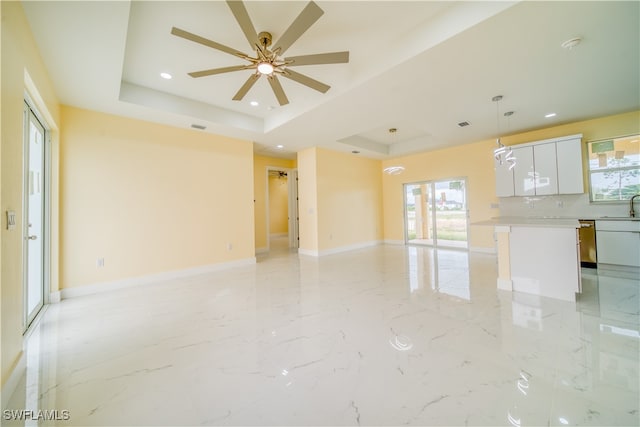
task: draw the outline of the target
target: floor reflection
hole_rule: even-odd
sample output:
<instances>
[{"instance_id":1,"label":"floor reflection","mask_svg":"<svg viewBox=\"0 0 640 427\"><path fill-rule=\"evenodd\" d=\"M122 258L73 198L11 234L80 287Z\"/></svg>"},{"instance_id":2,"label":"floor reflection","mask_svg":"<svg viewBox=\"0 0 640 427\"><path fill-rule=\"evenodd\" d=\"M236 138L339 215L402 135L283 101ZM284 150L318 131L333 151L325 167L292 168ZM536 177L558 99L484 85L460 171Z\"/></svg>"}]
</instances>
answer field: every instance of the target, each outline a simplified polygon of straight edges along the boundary
<instances>
[{"instance_id":1,"label":"floor reflection","mask_svg":"<svg viewBox=\"0 0 640 427\"><path fill-rule=\"evenodd\" d=\"M407 265L409 276L409 286L411 293L426 288L445 294L466 300L471 300L469 269L469 253L465 251L449 250L410 246L407 249Z\"/></svg>"}]
</instances>

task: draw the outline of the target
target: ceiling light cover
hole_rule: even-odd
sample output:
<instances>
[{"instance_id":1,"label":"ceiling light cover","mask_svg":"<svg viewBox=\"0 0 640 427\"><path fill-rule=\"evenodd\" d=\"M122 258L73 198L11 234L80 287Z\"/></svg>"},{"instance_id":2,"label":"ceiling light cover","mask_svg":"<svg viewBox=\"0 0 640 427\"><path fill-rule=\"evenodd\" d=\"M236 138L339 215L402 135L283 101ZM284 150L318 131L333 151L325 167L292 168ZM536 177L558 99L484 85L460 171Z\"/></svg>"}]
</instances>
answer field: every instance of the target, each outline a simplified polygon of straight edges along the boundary
<instances>
[{"instance_id":1,"label":"ceiling light cover","mask_svg":"<svg viewBox=\"0 0 640 427\"><path fill-rule=\"evenodd\" d=\"M272 64L265 62L261 63L257 66L257 70L262 74L267 75L273 74L274 68Z\"/></svg>"},{"instance_id":2,"label":"ceiling light cover","mask_svg":"<svg viewBox=\"0 0 640 427\"><path fill-rule=\"evenodd\" d=\"M389 175L397 175L402 173L405 169L403 166L390 166L388 167L383 169L383 172Z\"/></svg>"},{"instance_id":3,"label":"ceiling light cover","mask_svg":"<svg viewBox=\"0 0 640 427\"><path fill-rule=\"evenodd\" d=\"M172 75L166 72L162 72L161 74L160 72L160 76L165 79L170 80L168 79L172 79Z\"/></svg>"},{"instance_id":4,"label":"ceiling light cover","mask_svg":"<svg viewBox=\"0 0 640 427\"><path fill-rule=\"evenodd\" d=\"M545 118L549 118L557 116L556 115L556 113L548 113L550 114L546 114L545 117Z\"/></svg>"},{"instance_id":5,"label":"ceiling light cover","mask_svg":"<svg viewBox=\"0 0 640 427\"><path fill-rule=\"evenodd\" d=\"M250 105L256 107L254 106L259 106L259 103L256 101L252 101L251 100Z\"/></svg>"},{"instance_id":6,"label":"ceiling light cover","mask_svg":"<svg viewBox=\"0 0 640 427\"><path fill-rule=\"evenodd\" d=\"M284 146L280 144L276 146L276 148L281 149L285 148L284 147Z\"/></svg>"}]
</instances>

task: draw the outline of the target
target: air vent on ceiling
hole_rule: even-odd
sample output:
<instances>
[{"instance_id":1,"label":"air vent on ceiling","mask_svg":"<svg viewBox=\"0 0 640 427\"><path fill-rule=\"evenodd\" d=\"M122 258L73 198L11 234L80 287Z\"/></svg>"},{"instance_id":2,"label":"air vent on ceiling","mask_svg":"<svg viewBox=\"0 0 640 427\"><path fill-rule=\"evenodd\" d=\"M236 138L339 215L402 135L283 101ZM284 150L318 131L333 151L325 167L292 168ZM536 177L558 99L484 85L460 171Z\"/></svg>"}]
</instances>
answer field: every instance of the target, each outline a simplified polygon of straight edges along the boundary
<instances>
[{"instance_id":1,"label":"air vent on ceiling","mask_svg":"<svg viewBox=\"0 0 640 427\"><path fill-rule=\"evenodd\" d=\"M202 125L196 124L192 124L191 127L195 129L204 130L206 129L206 127Z\"/></svg>"},{"instance_id":2,"label":"air vent on ceiling","mask_svg":"<svg viewBox=\"0 0 640 427\"><path fill-rule=\"evenodd\" d=\"M465 121L458 123L458 126L461 127L465 127L470 125L470 123L466 121Z\"/></svg>"}]
</instances>

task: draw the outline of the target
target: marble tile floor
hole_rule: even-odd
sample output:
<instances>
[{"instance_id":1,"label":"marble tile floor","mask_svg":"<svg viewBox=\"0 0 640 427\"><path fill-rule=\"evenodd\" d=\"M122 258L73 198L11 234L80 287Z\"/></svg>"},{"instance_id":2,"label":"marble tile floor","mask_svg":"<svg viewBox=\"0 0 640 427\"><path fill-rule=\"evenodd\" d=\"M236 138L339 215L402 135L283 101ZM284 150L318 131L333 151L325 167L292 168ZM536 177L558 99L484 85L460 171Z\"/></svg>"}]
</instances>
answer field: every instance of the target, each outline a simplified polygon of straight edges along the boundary
<instances>
[{"instance_id":1,"label":"marble tile floor","mask_svg":"<svg viewBox=\"0 0 640 427\"><path fill-rule=\"evenodd\" d=\"M69 300L50 306L27 344L27 372L10 401L10 409L58 410L58 419L68 414L69 420L43 421L39 425L111 426L188 425L347 425L489 425L494 426L639 425L639 281L604 277L585 269L583 292L577 304L496 290L496 256L462 251L385 245L319 258L303 257L277 244L256 265ZM37 425L4 420L1 425Z\"/></svg>"}]
</instances>

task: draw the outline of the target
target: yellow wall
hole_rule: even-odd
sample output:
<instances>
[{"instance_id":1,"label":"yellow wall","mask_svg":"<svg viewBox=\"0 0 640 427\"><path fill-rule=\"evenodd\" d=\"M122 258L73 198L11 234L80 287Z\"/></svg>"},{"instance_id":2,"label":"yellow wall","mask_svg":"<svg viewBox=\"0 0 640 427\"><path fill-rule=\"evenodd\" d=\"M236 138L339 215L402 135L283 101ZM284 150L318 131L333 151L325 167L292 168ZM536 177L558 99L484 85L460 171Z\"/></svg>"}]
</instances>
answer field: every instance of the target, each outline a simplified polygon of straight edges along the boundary
<instances>
[{"instance_id":1,"label":"yellow wall","mask_svg":"<svg viewBox=\"0 0 640 427\"><path fill-rule=\"evenodd\" d=\"M298 184L299 236L299 251L302 253L318 253L318 230L317 209L318 203L316 154L318 149L314 147L308 149L302 150L297 153L298 176Z\"/></svg>"},{"instance_id":2,"label":"yellow wall","mask_svg":"<svg viewBox=\"0 0 640 427\"><path fill-rule=\"evenodd\" d=\"M254 156L254 188L255 210L255 242L256 250L266 249L268 240L267 235L267 201L266 197L267 187L267 168L270 167L286 169L296 168L296 161L287 159L277 158L262 156Z\"/></svg>"},{"instance_id":3,"label":"yellow wall","mask_svg":"<svg viewBox=\"0 0 640 427\"><path fill-rule=\"evenodd\" d=\"M61 158L61 286L67 288L201 266L254 258L253 165L252 143L196 131L181 129L68 107L62 109ZM96 258L104 258L105 267L97 268Z\"/></svg>"},{"instance_id":4,"label":"yellow wall","mask_svg":"<svg viewBox=\"0 0 640 427\"><path fill-rule=\"evenodd\" d=\"M320 148L314 148L298 153L300 213L300 229L301 249L317 254L333 250L374 243L382 239L383 218L382 213L382 196L381 165L380 161ZM315 236L308 235L315 232Z\"/></svg>"},{"instance_id":5,"label":"yellow wall","mask_svg":"<svg viewBox=\"0 0 640 427\"><path fill-rule=\"evenodd\" d=\"M58 142L57 126L59 117L58 102L45 68L33 39L20 2L1 1L0 5L1 17L1 99L0 103L1 143L1 197L0 201L2 216L0 260L1 264L0 286L1 324L1 381L3 387L14 368L22 353L23 313L22 262L23 234L22 185L23 149L23 112L25 85L25 70L29 74L38 92L38 107L47 117L49 126L53 127L52 138L54 157ZM16 230L7 231L4 213L8 209L16 211ZM51 279L54 290L58 287L55 272ZM57 256L54 241L51 255ZM53 204L58 205L54 199Z\"/></svg>"},{"instance_id":6,"label":"yellow wall","mask_svg":"<svg viewBox=\"0 0 640 427\"><path fill-rule=\"evenodd\" d=\"M288 234L288 178L286 177L281 178L277 176L269 176L269 234Z\"/></svg>"},{"instance_id":7,"label":"yellow wall","mask_svg":"<svg viewBox=\"0 0 640 427\"><path fill-rule=\"evenodd\" d=\"M406 167L402 174L383 177L384 207L385 226L384 231L385 240L404 240L403 183L461 177L468 177L468 206L470 213L470 223L488 219L499 214L498 210L490 207L498 201L495 195L495 176L492 154L496 141L490 140L463 146L390 159L383 162L383 167L398 165ZM640 132L640 111L566 124L504 137L500 140L507 145L512 145L582 133L583 141L587 141L632 134ZM469 230L469 248L494 248L493 231L490 227L471 226ZM586 149L583 148L583 157L586 158Z\"/></svg>"}]
</instances>

